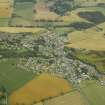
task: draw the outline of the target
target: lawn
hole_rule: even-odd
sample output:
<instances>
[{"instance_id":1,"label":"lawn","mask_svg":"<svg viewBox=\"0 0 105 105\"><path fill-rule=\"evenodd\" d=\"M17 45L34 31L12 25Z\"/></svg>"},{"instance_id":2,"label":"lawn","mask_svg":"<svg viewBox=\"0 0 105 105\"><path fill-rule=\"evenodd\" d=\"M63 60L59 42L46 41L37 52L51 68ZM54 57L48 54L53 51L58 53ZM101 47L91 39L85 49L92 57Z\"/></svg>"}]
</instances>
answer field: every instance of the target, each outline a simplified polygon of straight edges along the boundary
<instances>
[{"instance_id":1,"label":"lawn","mask_svg":"<svg viewBox=\"0 0 105 105\"><path fill-rule=\"evenodd\" d=\"M105 86L102 86L101 84L94 80L90 80L92 81L86 81L82 82L80 86L80 90L84 97L89 103L89 105L104 105L105 103Z\"/></svg>"}]
</instances>

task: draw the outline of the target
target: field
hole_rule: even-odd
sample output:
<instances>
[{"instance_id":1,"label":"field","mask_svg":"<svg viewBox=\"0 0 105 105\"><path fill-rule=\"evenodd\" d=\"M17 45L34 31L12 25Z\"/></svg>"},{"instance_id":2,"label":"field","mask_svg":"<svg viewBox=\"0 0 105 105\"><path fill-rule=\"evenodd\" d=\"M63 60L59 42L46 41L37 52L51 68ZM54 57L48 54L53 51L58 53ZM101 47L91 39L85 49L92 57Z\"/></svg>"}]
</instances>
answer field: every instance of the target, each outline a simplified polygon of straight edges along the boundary
<instances>
[{"instance_id":1,"label":"field","mask_svg":"<svg viewBox=\"0 0 105 105\"><path fill-rule=\"evenodd\" d=\"M3 26L8 26L8 23L11 16L11 10L12 10L10 6L10 3L8 3L8 0L3 1L1 0L0 1L0 27Z\"/></svg>"},{"instance_id":2,"label":"field","mask_svg":"<svg viewBox=\"0 0 105 105\"><path fill-rule=\"evenodd\" d=\"M58 20L56 19L60 16L56 14L57 13L52 12L49 10L44 2L40 0L37 0L37 5L36 3L34 8L36 12L34 14L34 20L46 20L44 21L53 20L51 21Z\"/></svg>"},{"instance_id":3,"label":"field","mask_svg":"<svg viewBox=\"0 0 105 105\"><path fill-rule=\"evenodd\" d=\"M12 59L6 59L0 60L0 86L1 86L5 87L7 91L9 94L14 90L20 87L25 84L25 83L33 78L33 74L25 71L21 69L16 66L18 61L18 59L14 59L10 58Z\"/></svg>"},{"instance_id":4,"label":"field","mask_svg":"<svg viewBox=\"0 0 105 105\"><path fill-rule=\"evenodd\" d=\"M0 18L0 27L7 27L8 26L9 18Z\"/></svg>"},{"instance_id":5,"label":"field","mask_svg":"<svg viewBox=\"0 0 105 105\"><path fill-rule=\"evenodd\" d=\"M105 28L105 9L101 7L90 7L89 9L87 8L82 8L75 11L76 12L77 12L79 18L79 16L79 14L81 18L80 19L78 18L75 20L79 20L77 21L81 20L82 17L85 20L90 22L94 24L94 26L91 26L90 28L83 30L85 29L78 30L74 30L74 32L73 32L68 35L70 38L70 42L69 47L76 48L81 49L79 48L91 50L105 51L105 47L101 45L104 45L105 43L105 30L104 32ZM92 15L98 15L94 17L94 20L93 17ZM103 15L102 16L102 17L99 16ZM76 18L75 16L74 19ZM77 26L80 27L82 26ZM87 18L86 16L87 14Z\"/></svg>"},{"instance_id":6,"label":"field","mask_svg":"<svg viewBox=\"0 0 105 105\"><path fill-rule=\"evenodd\" d=\"M85 81L81 84L80 88L81 92L83 95L86 100L87 98L87 100L89 103L89 105L104 105L105 103L105 86L103 86L99 83L97 83L97 82L93 80L94 81Z\"/></svg>"},{"instance_id":7,"label":"field","mask_svg":"<svg viewBox=\"0 0 105 105\"><path fill-rule=\"evenodd\" d=\"M7 9L6 7L0 7L0 18L6 17L10 17L10 11L11 13L10 9Z\"/></svg>"},{"instance_id":8,"label":"field","mask_svg":"<svg viewBox=\"0 0 105 105\"><path fill-rule=\"evenodd\" d=\"M0 0L0 31L1 35L0 42L0 86L1 90L0 95L2 95L1 93L6 90L8 101L8 105L105 105L105 89L104 78L100 78L102 76L105 74L105 0L75 0L75 4L72 4L72 0L15 0L14 5L9 3L8 0ZM48 74L47 71L51 72L64 74L65 79L61 77L56 74ZM90 71L92 66L96 69L97 73ZM40 74L46 66L47 68L46 72ZM69 61L70 64L70 71L69 68L65 69L64 67L67 67ZM53 71L53 67L59 70L57 71ZM89 77L90 80L86 80L85 76ZM61 44L63 48L58 48ZM68 49L64 48L64 44ZM51 67L51 71L47 70ZM72 81L72 85L70 84L70 80ZM39 37L34 36L32 35L38 35ZM50 38L50 31L52 36ZM54 61L58 58L57 62ZM101 81L99 81L94 79L98 79ZM78 80L78 84L74 84L77 82ZM11 36L12 34L16 37ZM67 3L71 5L67 5ZM58 38L59 40L57 44ZM86 74L84 73L86 70ZM99 78L96 76L100 76ZM79 80L81 81L79 84ZM65 80L68 79L69 81ZM45 35L45 37L42 36ZM68 59L65 58L68 57Z\"/></svg>"},{"instance_id":9,"label":"field","mask_svg":"<svg viewBox=\"0 0 105 105\"><path fill-rule=\"evenodd\" d=\"M97 7L89 7L81 8L74 10L74 11L73 15L71 14L72 17L74 14L74 17L72 21L76 24L72 25L73 27L74 25L74 30L68 34L69 44L66 46L70 48L76 49L73 53L74 56L79 59L85 62L96 66L99 72L104 73L105 73L105 54L104 56L105 48L105 17L105 8L96 6ZM87 22L92 24L86 26L86 24L82 23L77 24L78 22L79 21L84 21L85 23ZM77 23L75 22L76 20L77 22ZM86 16L87 14L87 18ZM76 18L77 17L79 18Z\"/></svg>"},{"instance_id":10,"label":"field","mask_svg":"<svg viewBox=\"0 0 105 105\"><path fill-rule=\"evenodd\" d=\"M11 23L12 26L32 26L33 14L34 16L33 11L33 6L34 6L33 2L21 2L23 3L18 2L17 4L16 2L13 13L15 15L12 16Z\"/></svg>"},{"instance_id":11,"label":"field","mask_svg":"<svg viewBox=\"0 0 105 105\"><path fill-rule=\"evenodd\" d=\"M43 105L43 103L41 102L39 103L33 105Z\"/></svg>"},{"instance_id":12,"label":"field","mask_svg":"<svg viewBox=\"0 0 105 105\"><path fill-rule=\"evenodd\" d=\"M17 103L22 104L24 103L25 105L29 105L34 103L37 102L41 101L45 99L51 98L55 96L58 96L64 93L66 93L72 90L72 88L67 81L61 78L59 78L49 74L45 74L45 73L36 78L31 81L25 85L21 88L16 91L14 91L11 95L9 99L9 105L17 105Z\"/></svg>"},{"instance_id":13,"label":"field","mask_svg":"<svg viewBox=\"0 0 105 105\"><path fill-rule=\"evenodd\" d=\"M28 32L30 32L34 33L39 32L45 30L42 28L26 28L12 27L0 27L0 32L4 32L15 33Z\"/></svg>"},{"instance_id":14,"label":"field","mask_svg":"<svg viewBox=\"0 0 105 105\"><path fill-rule=\"evenodd\" d=\"M91 50L105 51L105 46L101 46L104 45L105 45L105 37L104 39L105 35L104 37L105 31L104 33L104 28L103 26L103 31L97 31L99 30L95 27L96 28L93 28L81 31L76 31L72 33L69 34L70 38L70 44L67 46L74 48L78 48L79 50L79 48Z\"/></svg>"},{"instance_id":15,"label":"field","mask_svg":"<svg viewBox=\"0 0 105 105\"><path fill-rule=\"evenodd\" d=\"M87 105L87 104L79 92L75 91L71 92L62 96L56 98L50 99L52 100L45 101L44 105Z\"/></svg>"},{"instance_id":16,"label":"field","mask_svg":"<svg viewBox=\"0 0 105 105\"><path fill-rule=\"evenodd\" d=\"M70 24L74 22L89 22L87 21L86 20L82 18L77 15L78 11L77 13L78 8L77 10L74 10L70 12L68 12L68 15L64 16L60 16L62 17L58 18L66 23Z\"/></svg>"},{"instance_id":17,"label":"field","mask_svg":"<svg viewBox=\"0 0 105 105\"><path fill-rule=\"evenodd\" d=\"M1 2L0 0L0 17L10 17L11 13L10 3L8 2Z\"/></svg>"}]
</instances>

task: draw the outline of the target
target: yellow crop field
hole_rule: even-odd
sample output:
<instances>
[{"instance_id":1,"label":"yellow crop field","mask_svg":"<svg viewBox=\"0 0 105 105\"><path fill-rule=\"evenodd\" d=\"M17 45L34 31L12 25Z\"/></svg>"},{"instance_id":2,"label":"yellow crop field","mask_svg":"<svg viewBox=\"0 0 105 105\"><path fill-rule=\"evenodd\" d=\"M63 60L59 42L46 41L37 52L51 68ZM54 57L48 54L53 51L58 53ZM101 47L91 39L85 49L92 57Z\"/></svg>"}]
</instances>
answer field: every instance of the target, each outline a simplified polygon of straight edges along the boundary
<instances>
[{"instance_id":1,"label":"yellow crop field","mask_svg":"<svg viewBox=\"0 0 105 105\"><path fill-rule=\"evenodd\" d=\"M105 23L103 23L98 26L99 27L103 29L103 31L100 31L95 27L82 31L74 31L74 32L69 34L70 38L69 36L70 40L69 38L70 41L70 44L66 46L68 46L72 48L81 48L91 50L105 51L105 46L102 45L105 45L105 30L104 32L105 28Z\"/></svg>"},{"instance_id":2,"label":"yellow crop field","mask_svg":"<svg viewBox=\"0 0 105 105\"><path fill-rule=\"evenodd\" d=\"M0 0L0 17L10 17L11 13L11 6L10 8L11 4L9 0Z\"/></svg>"},{"instance_id":3,"label":"yellow crop field","mask_svg":"<svg viewBox=\"0 0 105 105\"><path fill-rule=\"evenodd\" d=\"M33 105L43 105L43 103L41 102L39 103Z\"/></svg>"},{"instance_id":4,"label":"yellow crop field","mask_svg":"<svg viewBox=\"0 0 105 105\"><path fill-rule=\"evenodd\" d=\"M0 32L4 32L15 33L26 32L30 32L34 33L37 32L45 30L42 28L28 28L14 27L0 27Z\"/></svg>"},{"instance_id":5,"label":"yellow crop field","mask_svg":"<svg viewBox=\"0 0 105 105\"><path fill-rule=\"evenodd\" d=\"M0 0L0 3L9 2L11 0Z\"/></svg>"},{"instance_id":6,"label":"yellow crop field","mask_svg":"<svg viewBox=\"0 0 105 105\"><path fill-rule=\"evenodd\" d=\"M62 93L66 93L72 90L72 88L69 83L65 80L61 78L56 77L56 76L44 73L45 74L42 74L28 83L24 86L16 91L15 91L10 95L9 100L9 105L17 105L17 103L20 104L30 105L36 102L38 102L42 100L57 96L61 95Z\"/></svg>"},{"instance_id":7,"label":"yellow crop field","mask_svg":"<svg viewBox=\"0 0 105 105\"><path fill-rule=\"evenodd\" d=\"M58 16L59 17L56 13L52 12L48 9L46 5L43 1L39 1L37 0L37 4L35 4L35 8L36 12L34 16L34 20L57 20Z\"/></svg>"},{"instance_id":8,"label":"yellow crop field","mask_svg":"<svg viewBox=\"0 0 105 105\"><path fill-rule=\"evenodd\" d=\"M82 22L80 21L84 22L88 22L88 21L78 16L77 13L78 13L77 10L75 10L71 12L68 12L66 16L63 16L58 19L68 23L78 22Z\"/></svg>"},{"instance_id":9,"label":"yellow crop field","mask_svg":"<svg viewBox=\"0 0 105 105\"><path fill-rule=\"evenodd\" d=\"M83 98L80 94L79 92L75 91L73 92L71 92L62 96L55 98L54 98L50 100L45 101L45 103L43 104L48 105L87 105L87 104Z\"/></svg>"},{"instance_id":10,"label":"yellow crop field","mask_svg":"<svg viewBox=\"0 0 105 105\"><path fill-rule=\"evenodd\" d=\"M0 17L10 17L10 15L11 11L10 8L8 8L0 7Z\"/></svg>"}]
</instances>

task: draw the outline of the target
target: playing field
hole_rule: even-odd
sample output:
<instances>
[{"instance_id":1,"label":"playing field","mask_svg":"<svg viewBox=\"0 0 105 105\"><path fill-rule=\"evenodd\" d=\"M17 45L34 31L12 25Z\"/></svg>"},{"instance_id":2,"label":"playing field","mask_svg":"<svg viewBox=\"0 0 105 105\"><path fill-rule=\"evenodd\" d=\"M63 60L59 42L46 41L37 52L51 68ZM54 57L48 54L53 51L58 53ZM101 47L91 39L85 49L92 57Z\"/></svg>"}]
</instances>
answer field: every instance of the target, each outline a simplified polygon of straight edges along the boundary
<instances>
[{"instance_id":1,"label":"playing field","mask_svg":"<svg viewBox=\"0 0 105 105\"><path fill-rule=\"evenodd\" d=\"M13 92L9 98L9 105L17 105L17 103L21 104L24 103L25 105L29 105L42 100L47 99L52 97L62 95L60 94L66 93L72 90L72 88L67 81L61 78L59 78L55 76L49 74L45 74L45 73L36 78L31 81L25 85L21 88L16 91Z\"/></svg>"}]
</instances>

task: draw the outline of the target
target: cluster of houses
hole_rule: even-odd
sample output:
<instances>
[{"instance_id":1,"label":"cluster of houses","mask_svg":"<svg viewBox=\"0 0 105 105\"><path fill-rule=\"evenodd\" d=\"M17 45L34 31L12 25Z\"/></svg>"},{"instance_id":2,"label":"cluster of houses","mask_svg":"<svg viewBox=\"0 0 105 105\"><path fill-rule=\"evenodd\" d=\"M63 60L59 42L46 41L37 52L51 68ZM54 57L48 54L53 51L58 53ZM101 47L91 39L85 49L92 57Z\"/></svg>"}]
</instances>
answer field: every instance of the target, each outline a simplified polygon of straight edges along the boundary
<instances>
[{"instance_id":1,"label":"cluster of houses","mask_svg":"<svg viewBox=\"0 0 105 105\"><path fill-rule=\"evenodd\" d=\"M40 42L40 43L41 44L37 45L39 47L38 51L39 50L38 54L41 56L33 57L29 57L29 58L24 60L24 64L22 60L21 59L17 66L29 72L31 72L37 74L44 72L48 72L52 74L56 74L61 76L65 78L69 81L73 83L80 83L80 81L87 79L92 79L93 76L97 76L98 73L97 72L94 67L88 64L86 64L80 61L75 59L69 58L66 56L66 52L64 52L64 46L62 38L56 33L46 33L42 35L44 40L44 44ZM30 45L34 46L33 45L32 42ZM40 37L39 39L41 39ZM30 49L30 46L29 47Z\"/></svg>"}]
</instances>

